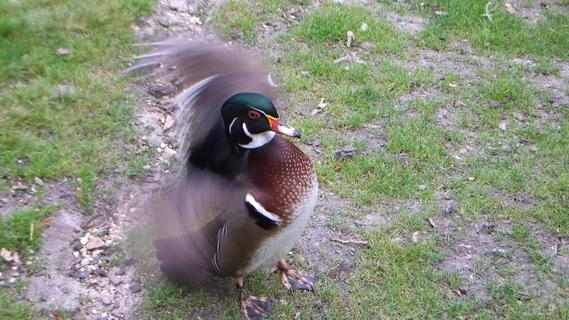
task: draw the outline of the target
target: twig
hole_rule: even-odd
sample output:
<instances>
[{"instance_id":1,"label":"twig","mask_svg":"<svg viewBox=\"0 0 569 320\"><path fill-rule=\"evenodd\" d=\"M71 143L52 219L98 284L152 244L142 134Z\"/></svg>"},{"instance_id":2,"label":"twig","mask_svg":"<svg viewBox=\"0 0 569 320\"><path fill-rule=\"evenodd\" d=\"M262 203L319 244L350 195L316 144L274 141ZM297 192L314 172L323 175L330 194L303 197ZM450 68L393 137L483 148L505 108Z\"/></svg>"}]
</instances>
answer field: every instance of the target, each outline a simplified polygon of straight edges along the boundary
<instances>
[{"instance_id":1,"label":"twig","mask_svg":"<svg viewBox=\"0 0 569 320\"><path fill-rule=\"evenodd\" d=\"M485 9L485 13L481 16L486 17L487 17L490 22L492 22L492 15L489 11L489 8L492 2L490 1L486 4Z\"/></svg>"},{"instance_id":2,"label":"twig","mask_svg":"<svg viewBox=\"0 0 569 320\"><path fill-rule=\"evenodd\" d=\"M34 222L30 223L30 229L29 240L30 242L33 241L34 227L34 223L32 223Z\"/></svg>"},{"instance_id":3,"label":"twig","mask_svg":"<svg viewBox=\"0 0 569 320\"><path fill-rule=\"evenodd\" d=\"M347 244L356 244L365 245L369 245L369 242L367 241L357 240L353 240L351 239L345 240L337 238L332 238L331 241L340 242L338 243Z\"/></svg>"}]
</instances>

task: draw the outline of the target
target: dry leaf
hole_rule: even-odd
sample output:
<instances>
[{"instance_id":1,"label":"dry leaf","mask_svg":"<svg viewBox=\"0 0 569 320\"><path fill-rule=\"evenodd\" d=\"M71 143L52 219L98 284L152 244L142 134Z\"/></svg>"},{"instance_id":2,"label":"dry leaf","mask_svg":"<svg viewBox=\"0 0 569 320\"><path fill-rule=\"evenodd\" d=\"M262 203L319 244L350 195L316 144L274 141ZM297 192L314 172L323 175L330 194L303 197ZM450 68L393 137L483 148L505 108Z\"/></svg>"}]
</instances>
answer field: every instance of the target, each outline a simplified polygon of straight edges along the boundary
<instances>
[{"instance_id":1,"label":"dry leaf","mask_svg":"<svg viewBox=\"0 0 569 320\"><path fill-rule=\"evenodd\" d=\"M322 111L327 105L327 103L325 103L323 98L322 98L317 107L311 113L312 116L316 115Z\"/></svg>"},{"instance_id":2,"label":"dry leaf","mask_svg":"<svg viewBox=\"0 0 569 320\"><path fill-rule=\"evenodd\" d=\"M354 41L355 36L353 32L352 31L348 31L347 34L346 45L348 48L352 47L352 45Z\"/></svg>"},{"instance_id":3,"label":"dry leaf","mask_svg":"<svg viewBox=\"0 0 569 320\"><path fill-rule=\"evenodd\" d=\"M515 14L516 12L515 8L510 3L506 3L505 5L507 12L511 14Z\"/></svg>"},{"instance_id":4,"label":"dry leaf","mask_svg":"<svg viewBox=\"0 0 569 320\"><path fill-rule=\"evenodd\" d=\"M412 241L415 243L419 242L418 241L418 237L420 233L421 232L417 231L413 233L412 236Z\"/></svg>"}]
</instances>

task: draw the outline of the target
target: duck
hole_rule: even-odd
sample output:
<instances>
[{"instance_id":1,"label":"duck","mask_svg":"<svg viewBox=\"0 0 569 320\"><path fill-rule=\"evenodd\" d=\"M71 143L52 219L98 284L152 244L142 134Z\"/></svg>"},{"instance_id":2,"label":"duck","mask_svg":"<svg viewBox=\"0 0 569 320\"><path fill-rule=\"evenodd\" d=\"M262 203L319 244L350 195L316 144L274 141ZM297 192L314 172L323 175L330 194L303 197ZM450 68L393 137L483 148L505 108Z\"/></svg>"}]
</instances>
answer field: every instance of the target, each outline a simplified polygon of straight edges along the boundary
<instances>
[{"instance_id":1,"label":"duck","mask_svg":"<svg viewBox=\"0 0 569 320\"><path fill-rule=\"evenodd\" d=\"M163 226L154 243L161 271L171 280L189 283L212 276L232 278L236 285L242 319L256 319L273 316L271 299L252 295L245 288L245 278L255 270L271 267L279 273L281 283L289 290L313 291L316 277L296 270L285 258L301 236L317 203L318 195L317 177L310 159L291 140L301 136L299 131L284 122L273 102L278 93L277 87L254 53L225 46L187 40L176 40L158 43L154 52L141 56L135 68L157 67L169 77L179 90L174 100L177 110L175 120L178 126L183 128L181 147L187 151L184 161L185 173L162 206L157 215Z\"/></svg>"}]
</instances>

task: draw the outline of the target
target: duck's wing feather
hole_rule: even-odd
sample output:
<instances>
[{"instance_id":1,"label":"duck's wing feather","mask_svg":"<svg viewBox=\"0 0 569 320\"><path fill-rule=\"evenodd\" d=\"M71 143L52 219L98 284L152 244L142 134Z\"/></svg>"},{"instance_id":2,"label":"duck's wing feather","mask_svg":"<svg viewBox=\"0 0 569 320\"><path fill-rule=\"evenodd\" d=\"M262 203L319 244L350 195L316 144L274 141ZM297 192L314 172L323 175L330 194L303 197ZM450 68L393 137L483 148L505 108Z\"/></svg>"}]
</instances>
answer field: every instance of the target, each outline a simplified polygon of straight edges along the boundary
<instances>
[{"instance_id":1,"label":"duck's wing feather","mask_svg":"<svg viewBox=\"0 0 569 320\"><path fill-rule=\"evenodd\" d=\"M209 174L205 171L194 169L183 182L158 201L153 207L154 212L157 238L154 242L157 252L157 256L161 263L161 269L171 278L178 280L198 280L212 274L219 274L214 262L214 257L218 249L218 237L224 226L242 217L247 217L244 201L246 189L243 185L237 182L231 182L219 176Z\"/></svg>"},{"instance_id":2,"label":"duck's wing feather","mask_svg":"<svg viewBox=\"0 0 569 320\"><path fill-rule=\"evenodd\" d=\"M182 40L171 40L155 44L158 49L152 53L138 57L138 62L130 70L142 69L149 66L157 67L179 88L180 92L175 100L177 107L175 121L183 124L175 126L181 130L178 135L181 139L179 145L190 152L203 141L214 125L218 125L221 120L220 109L224 102L232 95L243 92L255 92L270 97L274 96L275 86L269 75L259 63L260 59L250 52L245 52L223 46L194 41Z\"/></svg>"}]
</instances>

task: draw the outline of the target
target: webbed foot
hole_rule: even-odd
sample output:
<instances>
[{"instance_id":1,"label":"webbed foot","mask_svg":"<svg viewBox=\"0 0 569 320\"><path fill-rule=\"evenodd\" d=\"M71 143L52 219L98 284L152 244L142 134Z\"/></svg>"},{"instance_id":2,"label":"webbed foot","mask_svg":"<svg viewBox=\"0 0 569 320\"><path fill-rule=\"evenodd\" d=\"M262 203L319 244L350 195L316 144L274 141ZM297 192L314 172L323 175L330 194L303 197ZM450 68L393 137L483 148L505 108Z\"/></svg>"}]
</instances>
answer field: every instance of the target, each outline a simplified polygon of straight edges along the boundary
<instances>
[{"instance_id":1,"label":"webbed foot","mask_svg":"<svg viewBox=\"0 0 569 320\"><path fill-rule=\"evenodd\" d=\"M289 290L314 291L314 283L317 277L313 275L308 275L302 274L291 268L285 260L280 260L277 265L277 269L281 274L281 281L285 287Z\"/></svg>"},{"instance_id":2,"label":"webbed foot","mask_svg":"<svg viewBox=\"0 0 569 320\"><path fill-rule=\"evenodd\" d=\"M260 319L264 317L273 317L272 302L264 297L256 297L248 294L243 291L240 295L240 302L242 315L244 320L253 320Z\"/></svg>"}]
</instances>

